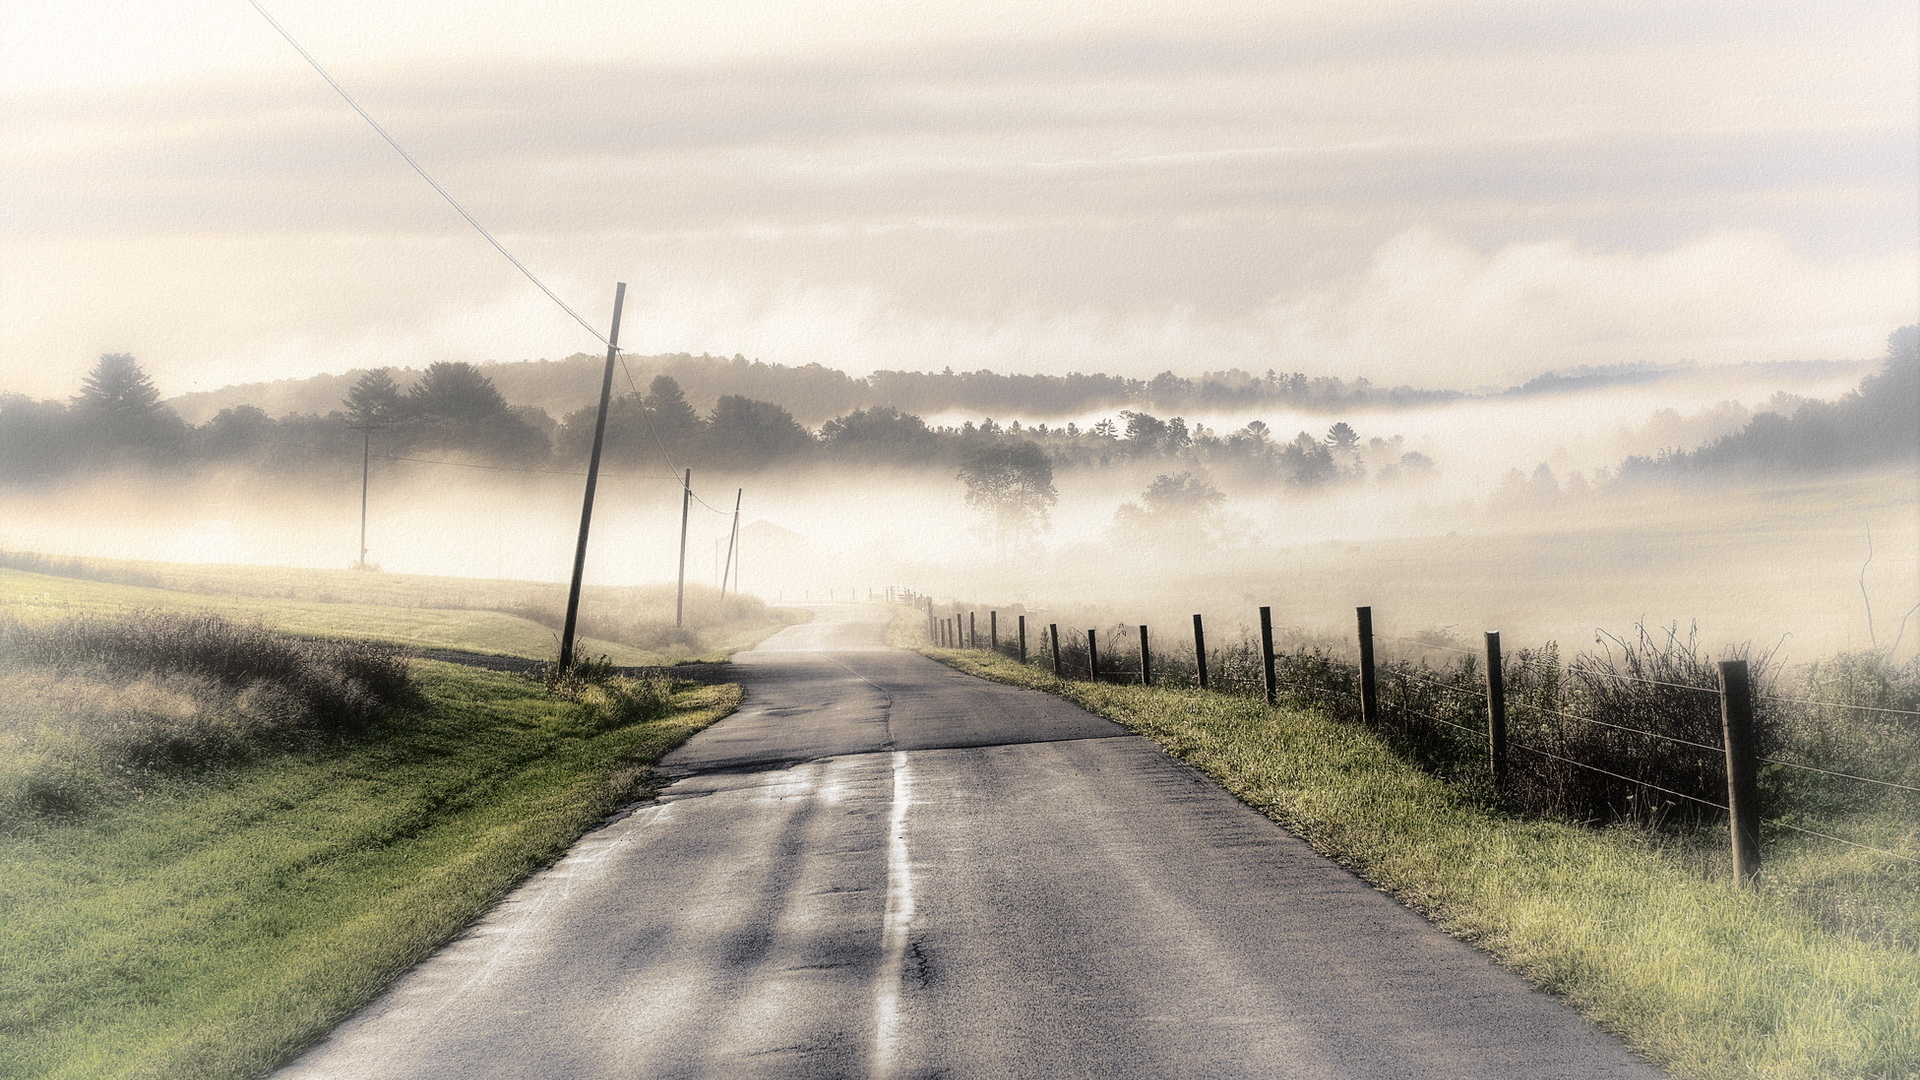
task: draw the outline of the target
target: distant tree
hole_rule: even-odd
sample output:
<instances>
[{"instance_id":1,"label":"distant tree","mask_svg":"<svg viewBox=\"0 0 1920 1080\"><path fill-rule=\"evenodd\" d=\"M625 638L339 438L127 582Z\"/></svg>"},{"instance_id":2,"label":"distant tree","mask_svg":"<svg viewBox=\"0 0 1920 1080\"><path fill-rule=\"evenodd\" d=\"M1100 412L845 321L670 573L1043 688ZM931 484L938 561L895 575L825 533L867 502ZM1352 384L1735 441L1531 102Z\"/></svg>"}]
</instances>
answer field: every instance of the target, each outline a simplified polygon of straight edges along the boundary
<instances>
[{"instance_id":1,"label":"distant tree","mask_svg":"<svg viewBox=\"0 0 1920 1080\"><path fill-rule=\"evenodd\" d=\"M971 450L956 477L966 483L966 504L985 515L997 550L1003 555L1029 548L1049 525L1049 512L1058 501L1050 458L1035 442L1023 441L982 444Z\"/></svg>"},{"instance_id":2,"label":"distant tree","mask_svg":"<svg viewBox=\"0 0 1920 1080\"><path fill-rule=\"evenodd\" d=\"M80 411L97 416L112 417L127 422L137 422L154 414L158 410L159 391L130 354L103 354L96 365L83 380L81 393L75 397L75 405Z\"/></svg>"},{"instance_id":3,"label":"distant tree","mask_svg":"<svg viewBox=\"0 0 1920 1080\"><path fill-rule=\"evenodd\" d=\"M803 454L814 446L811 434L795 420L792 414L778 405L737 395L725 395L719 399L706 424L704 460L739 467L759 467Z\"/></svg>"},{"instance_id":4,"label":"distant tree","mask_svg":"<svg viewBox=\"0 0 1920 1080\"><path fill-rule=\"evenodd\" d=\"M1338 478L1340 473L1327 446L1303 431L1298 433L1294 440L1280 450L1279 459L1285 471L1288 484L1301 487L1311 487L1325 484Z\"/></svg>"},{"instance_id":5,"label":"distant tree","mask_svg":"<svg viewBox=\"0 0 1920 1080\"><path fill-rule=\"evenodd\" d=\"M922 463L932 459L939 448L938 439L920 417L889 406L880 406L856 411L823 424L821 435L826 445L836 456L890 461L903 464Z\"/></svg>"},{"instance_id":6,"label":"distant tree","mask_svg":"<svg viewBox=\"0 0 1920 1080\"><path fill-rule=\"evenodd\" d=\"M79 433L68 406L58 401L39 401L14 393L0 394L0 483L22 484L49 480L71 470L76 464Z\"/></svg>"},{"instance_id":7,"label":"distant tree","mask_svg":"<svg viewBox=\"0 0 1920 1080\"><path fill-rule=\"evenodd\" d=\"M470 452L493 461L529 464L546 459L552 445L545 428L552 425L542 410L513 410L491 381L473 365L465 362L438 362L430 365L407 395L403 436L425 446Z\"/></svg>"},{"instance_id":8,"label":"distant tree","mask_svg":"<svg viewBox=\"0 0 1920 1080\"><path fill-rule=\"evenodd\" d=\"M159 402L159 391L130 354L104 354L83 381L81 392L73 400L73 417L90 453L150 457L177 449L187 428L173 411Z\"/></svg>"},{"instance_id":9,"label":"distant tree","mask_svg":"<svg viewBox=\"0 0 1920 1080\"><path fill-rule=\"evenodd\" d=\"M1126 420L1125 437L1130 451L1137 456L1160 453L1164 447L1168 434L1168 423L1144 412L1124 411L1120 414Z\"/></svg>"},{"instance_id":10,"label":"distant tree","mask_svg":"<svg viewBox=\"0 0 1920 1080\"><path fill-rule=\"evenodd\" d=\"M1398 460L1381 466L1378 475L1379 481L1384 484L1397 483L1430 478L1435 472L1434 462L1428 456L1417 451L1408 451L1401 454Z\"/></svg>"},{"instance_id":11,"label":"distant tree","mask_svg":"<svg viewBox=\"0 0 1920 1080\"><path fill-rule=\"evenodd\" d=\"M1176 452L1192 446L1192 436L1183 417L1175 416L1167 420L1164 444L1166 450Z\"/></svg>"},{"instance_id":12,"label":"distant tree","mask_svg":"<svg viewBox=\"0 0 1920 1080\"><path fill-rule=\"evenodd\" d=\"M348 420L356 426L379 426L395 422L404 414L406 402L388 369L381 368L364 373L350 389L343 402Z\"/></svg>"},{"instance_id":13,"label":"distant tree","mask_svg":"<svg viewBox=\"0 0 1920 1080\"><path fill-rule=\"evenodd\" d=\"M652 434L672 447L680 448L689 446L698 438L704 423L689 402L677 381L668 375L658 375L650 382L648 391L642 403L652 428Z\"/></svg>"},{"instance_id":14,"label":"distant tree","mask_svg":"<svg viewBox=\"0 0 1920 1080\"><path fill-rule=\"evenodd\" d=\"M412 416L430 423L450 425L456 427L473 424L507 412L508 404L493 383L472 364L464 362L436 362L428 367L418 382L409 389L407 397L408 410Z\"/></svg>"},{"instance_id":15,"label":"distant tree","mask_svg":"<svg viewBox=\"0 0 1920 1080\"><path fill-rule=\"evenodd\" d=\"M1205 548L1220 541L1225 530L1219 512L1226 499L1220 490L1188 471L1175 475L1158 475L1142 494L1138 502L1123 503L1115 512L1112 533L1116 543L1125 547L1156 552Z\"/></svg>"}]
</instances>

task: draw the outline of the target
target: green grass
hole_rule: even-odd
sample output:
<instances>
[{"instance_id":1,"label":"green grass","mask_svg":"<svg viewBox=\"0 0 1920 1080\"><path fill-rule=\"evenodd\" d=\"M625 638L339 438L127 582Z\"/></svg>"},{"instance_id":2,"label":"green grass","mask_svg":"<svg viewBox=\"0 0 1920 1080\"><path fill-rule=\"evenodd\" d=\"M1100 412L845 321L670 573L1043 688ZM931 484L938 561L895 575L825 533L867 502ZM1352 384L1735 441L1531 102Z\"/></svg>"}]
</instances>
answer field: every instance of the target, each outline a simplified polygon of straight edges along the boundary
<instances>
[{"instance_id":1,"label":"green grass","mask_svg":"<svg viewBox=\"0 0 1920 1080\"><path fill-rule=\"evenodd\" d=\"M120 612L132 609L167 611L211 611L235 619L256 619L289 633L328 638L357 638L408 645L544 659L556 654L558 635L542 624L504 611L435 608L192 592L89 580L0 568L0 608L20 618L83 612ZM576 648L584 654L607 655L617 664L648 665L670 662L664 655L604 640L583 637Z\"/></svg>"},{"instance_id":2,"label":"green grass","mask_svg":"<svg viewBox=\"0 0 1920 1080\"><path fill-rule=\"evenodd\" d=\"M1883 858L1789 846L1769 871L1770 887L1754 893L1731 887L1699 838L1671 840L1638 828L1598 830L1502 812L1473 787L1446 783L1396 755L1376 735L1306 708L1268 708L1257 700L1201 692L1068 682L986 651L925 649L920 613L903 611L889 637L975 675L1057 693L1154 740L1329 856L1577 1007L1674 1075L1699 1080L1888 1080L1920 1076L1920 953L1893 940L1848 935L1814 912L1792 884L1816 885L1820 874L1885 881L1894 871ZM1920 881L1909 874L1876 888L1911 902Z\"/></svg>"},{"instance_id":3,"label":"green grass","mask_svg":"<svg viewBox=\"0 0 1920 1080\"><path fill-rule=\"evenodd\" d=\"M426 705L392 714L371 732L307 750L170 780L137 801L66 823L43 822L0 839L0 1076L63 1078L216 1078L257 1076L297 1052L462 928L528 873L558 857L580 834L646 789L648 764L738 702L737 687L682 691L665 717L635 722L552 696L523 678L416 661Z\"/></svg>"}]
</instances>

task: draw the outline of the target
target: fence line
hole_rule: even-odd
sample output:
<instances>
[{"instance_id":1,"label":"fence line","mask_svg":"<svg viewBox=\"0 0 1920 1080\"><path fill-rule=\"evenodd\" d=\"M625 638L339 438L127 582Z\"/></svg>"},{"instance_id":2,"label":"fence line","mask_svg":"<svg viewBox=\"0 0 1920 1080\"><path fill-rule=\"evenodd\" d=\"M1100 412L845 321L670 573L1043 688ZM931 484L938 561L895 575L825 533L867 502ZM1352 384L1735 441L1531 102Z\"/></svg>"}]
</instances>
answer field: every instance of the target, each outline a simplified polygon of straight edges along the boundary
<instances>
[{"instance_id":1,"label":"fence line","mask_svg":"<svg viewBox=\"0 0 1920 1080\"><path fill-rule=\"evenodd\" d=\"M1813 772L1835 777L1848 779L1906 791L1920 792L1920 787L1866 777L1773 758L1759 758L1760 761L1789 768Z\"/></svg>"},{"instance_id":2,"label":"fence line","mask_svg":"<svg viewBox=\"0 0 1920 1080\"><path fill-rule=\"evenodd\" d=\"M1806 828L1778 819L1765 819L1768 824L1843 844L1903 861L1920 865L1920 859L1915 858Z\"/></svg>"},{"instance_id":3,"label":"fence line","mask_svg":"<svg viewBox=\"0 0 1920 1080\"><path fill-rule=\"evenodd\" d=\"M1385 639L1413 645L1424 648L1456 652L1471 656L1477 656L1478 652L1472 649L1449 645L1423 641L1419 639L1382 635Z\"/></svg>"},{"instance_id":4,"label":"fence line","mask_svg":"<svg viewBox=\"0 0 1920 1080\"><path fill-rule=\"evenodd\" d=\"M1724 753L1724 746L1709 745L1678 737L1612 723L1565 712L1547 707L1520 702L1519 707L1553 715L1570 720L1609 728L1668 742L1684 745L1718 754Z\"/></svg>"},{"instance_id":5,"label":"fence line","mask_svg":"<svg viewBox=\"0 0 1920 1080\"><path fill-rule=\"evenodd\" d=\"M1485 738L1486 733L1485 729L1476 728L1454 722L1413 709L1401 709L1406 713L1436 723L1464 731L1477 737Z\"/></svg>"},{"instance_id":6,"label":"fence line","mask_svg":"<svg viewBox=\"0 0 1920 1080\"><path fill-rule=\"evenodd\" d=\"M1388 673L1405 679L1426 683L1440 689L1469 696L1477 697L1484 700L1487 695L1484 689L1461 687L1442 682L1436 679L1413 672L1401 671L1395 671L1390 669Z\"/></svg>"},{"instance_id":7,"label":"fence line","mask_svg":"<svg viewBox=\"0 0 1920 1080\"><path fill-rule=\"evenodd\" d=\"M1593 675L1623 681L1662 686L1716 696L1721 692L1717 688L1671 682L1605 671L1596 668L1570 667L1558 669L1539 667L1537 661L1525 660L1519 662L1524 666L1565 675Z\"/></svg>"},{"instance_id":8,"label":"fence line","mask_svg":"<svg viewBox=\"0 0 1920 1080\"><path fill-rule=\"evenodd\" d=\"M1920 717L1920 711L1895 709L1873 706L1829 702L1780 696L1780 695L1767 694L1757 696L1764 700L1777 701L1808 705L1876 712L1903 716Z\"/></svg>"},{"instance_id":9,"label":"fence line","mask_svg":"<svg viewBox=\"0 0 1920 1080\"><path fill-rule=\"evenodd\" d=\"M1758 821L1920 866L1919 859L1754 813L1756 762L1904 792L1920 792L1919 786L1770 757L1756 758L1750 749L1753 698L1805 706L1849 709L1899 716L1920 716L1920 711L1848 704L1774 694L1751 695L1745 660L1721 662L1717 688L1580 666L1586 658L1564 667L1523 655L1510 657L1522 668L1553 675L1561 688L1592 675L1624 683L1671 688L1717 698L1724 741L1719 746L1523 701L1511 701L1508 706L1725 757L1728 802L1720 802L1520 742L1506 742L1496 693L1501 687L1497 633L1488 632L1484 686L1461 685L1438 678L1450 669L1406 658L1387 661L1378 674L1400 678L1401 697L1417 683L1486 704L1487 726L1472 726L1389 700L1367 701L1375 674L1371 608L1357 608L1360 651L1358 675L1347 692L1359 691L1361 723L1404 739L1422 723L1449 728L1485 742L1497 792L1513 795L1502 782L1508 752L1516 749L1579 770L1727 814L1733 835L1736 880L1748 884L1759 868ZM1109 645L1107 666L1094 661L1094 631L1068 629L1068 642L1059 642L1056 627L1049 626L1055 672L1068 679L1080 678L1061 667L1064 649L1087 649L1088 676L1093 680L1134 685L1173 684L1248 696L1265 692L1269 704L1280 691L1294 698L1324 699L1353 674L1354 663L1340 660L1321 648L1298 648L1289 654L1276 651L1270 638L1269 608L1261 608L1262 640L1224 649L1206 649L1206 655L1183 660L1178 649L1161 654L1174 666L1157 670L1158 680L1142 673L1154 660L1145 645L1147 626L1140 626L1142 645L1138 656L1118 651L1127 623ZM1578 785L1569 779L1551 780L1543 797L1554 807L1578 806L1584 799L1597 809L1624 814L1617 789ZM1624 767L1675 772L1670 781L1690 787L1709 779L1682 762L1645 752ZM1479 657L1479 651L1403 637L1380 635L1380 639ZM1409 746L1410 752L1452 760L1453 751L1445 741ZM944 626L956 646L967 629L957 610ZM1198 676L1182 669L1182 664L1213 669L1209 683L1198 683ZM1308 678L1286 677L1288 669L1306 674ZM996 640L987 648L1011 653ZM1138 660L1138 670L1127 670L1129 658ZM970 632L966 644L982 648ZM1444 700L1435 703L1445 712L1452 709ZM1321 675L1333 676L1336 685L1328 685ZM1251 666L1255 674L1238 674Z\"/></svg>"},{"instance_id":10,"label":"fence line","mask_svg":"<svg viewBox=\"0 0 1920 1080\"><path fill-rule=\"evenodd\" d=\"M1728 805L1716 803L1641 780L1557 755L1522 743L1513 742L1510 746L1587 770L1723 811L1729 810Z\"/></svg>"}]
</instances>

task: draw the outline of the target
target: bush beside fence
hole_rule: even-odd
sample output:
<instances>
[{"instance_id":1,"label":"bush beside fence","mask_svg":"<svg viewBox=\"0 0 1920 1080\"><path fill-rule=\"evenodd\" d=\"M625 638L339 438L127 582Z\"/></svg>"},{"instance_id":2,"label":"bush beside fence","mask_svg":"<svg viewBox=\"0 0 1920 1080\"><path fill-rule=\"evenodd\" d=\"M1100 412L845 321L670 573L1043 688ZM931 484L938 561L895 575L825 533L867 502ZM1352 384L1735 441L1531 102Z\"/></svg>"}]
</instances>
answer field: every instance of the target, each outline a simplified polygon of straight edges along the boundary
<instances>
[{"instance_id":1,"label":"bush beside fence","mask_svg":"<svg viewBox=\"0 0 1920 1080\"><path fill-rule=\"evenodd\" d=\"M1825 816L1868 808L1898 811L1920 823L1920 659L1899 665L1874 654L1850 654L1807 667L1789 690L1769 658L1739 647L1716 661L1700 645L1696 631L1638 629L1631 637L1601 636L1599 649L1563 662L1556 644L1504 652L1495 631L1476 650L1446 634L1386 635L1374 631L1371 608L1358 609L1350 659L1324 643L1275 646L1270 608L1260 608L1260 637L1245 631L1223 644L1209 644L1202 615L1194 615L1192 635L1157 637L1143 624L1075 628L953 606L943 615L925 598L928 639L941 648L992 650L1071 679L1197 688L1319 708L1339 720L1366 725L1422 767L1456 782L1479 785L1512 809L1593 824L1631 822L1647 827L1727 821L1736 879L1749 883L1758 872L1761 830L1785 829L1913 864L1919 859L1809 827Z\"/></svg>"}]
</instances>

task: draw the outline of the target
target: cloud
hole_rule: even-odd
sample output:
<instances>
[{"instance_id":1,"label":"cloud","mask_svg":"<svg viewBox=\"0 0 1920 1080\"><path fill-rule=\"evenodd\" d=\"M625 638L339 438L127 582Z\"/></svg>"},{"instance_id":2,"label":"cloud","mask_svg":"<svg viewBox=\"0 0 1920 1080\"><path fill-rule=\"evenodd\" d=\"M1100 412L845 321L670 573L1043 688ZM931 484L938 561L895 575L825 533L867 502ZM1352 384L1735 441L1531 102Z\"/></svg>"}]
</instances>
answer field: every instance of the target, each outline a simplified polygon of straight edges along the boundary
<instances>
[{"instance_id":1,"label":"cloud","mask_svg":"<svg viewBox=\"0 0 1920 1080\"><path fill-rule=\"evenodd\" d=\"M1334 367L1421 385L1513 381L1546 369L1584 364L1690 360L1703 363L1877 356L1890 328L1919 317L1920 269L1913 251L1834 265L1815 264L1797 255L1776 236L1756 233L1719 233L1659 252L1597 251L1562 240L1513 244L1486 255L1428 229L1400 234L1376 252L1368 271L1338 285L1278 299L1260 320L1267 333L1289 351L1319 356Z\"/></svg>"},{"instance_id":2,"label":"cloud","mask_svg":"<svg viewBox=\"0 0 1920 1080\"><path fill-rule=\"evenodd\" d=\"M942 9L942 36L866 34L858 47L767 49L759 55L488 55L457 49L429 61L377 56L336 66L370 109L519 254L587 312L616 278L634 282L635 333L649 350L739 351L785 362L1152 370L1233 363L1453 383L1505 378L1560 364L1647 359L1873 355L1888 328L1911 319L1916 220L1911 13L1883 3L1621 2L1211 5L1192 17L1151 4L1048 11L1043 24ZM99 351L132 351L177 391L218 379L445 358L560 355L589 346L306 70L282 65L107 89L44 91L11 100L0 233L5 244L1 387L59 393Z\"/></svg>"}]
</instances>

